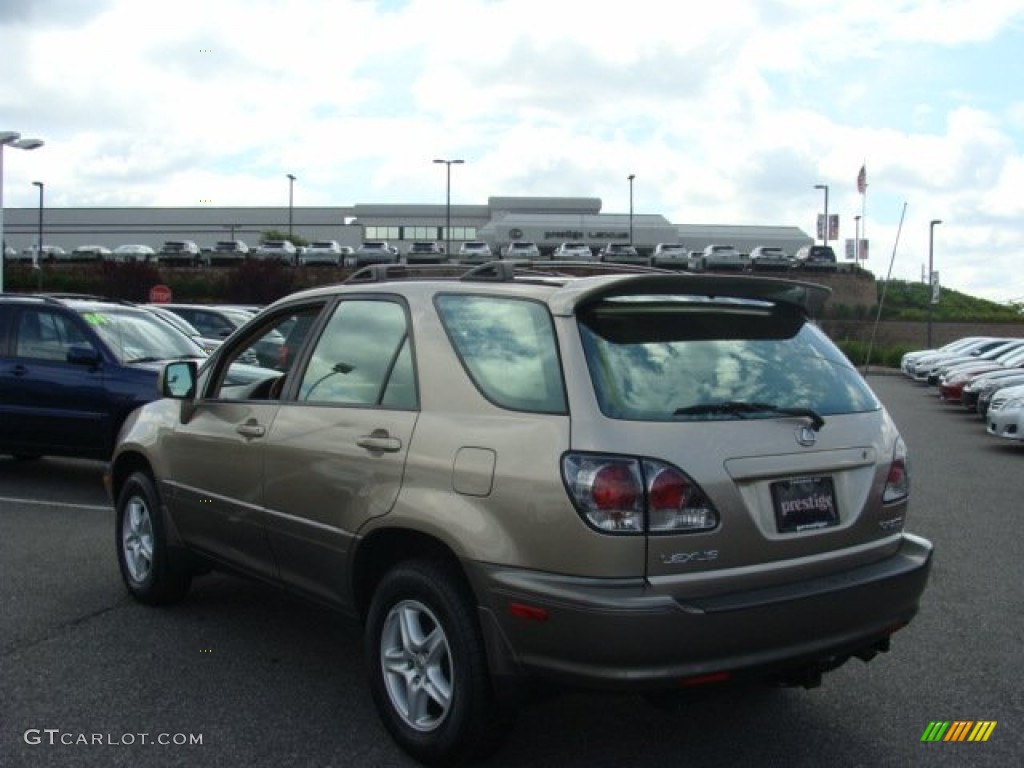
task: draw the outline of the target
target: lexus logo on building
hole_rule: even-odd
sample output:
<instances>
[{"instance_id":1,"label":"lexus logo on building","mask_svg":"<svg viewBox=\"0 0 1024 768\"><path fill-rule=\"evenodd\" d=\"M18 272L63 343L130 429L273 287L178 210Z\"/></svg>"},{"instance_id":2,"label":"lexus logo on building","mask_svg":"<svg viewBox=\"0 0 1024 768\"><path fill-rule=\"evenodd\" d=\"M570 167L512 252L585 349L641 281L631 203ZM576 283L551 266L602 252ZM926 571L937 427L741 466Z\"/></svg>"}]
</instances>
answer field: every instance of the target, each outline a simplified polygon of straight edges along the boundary
<instances>
[{"instance_id":1,"label":"lexus logo on building","mask_svg":"<svg viewBox=\"0 0 1024 768\"><path fill-rule=\"evenodd\" d=\"M522 239L523 235L522 229L514 228L509 230L509 235L510 239L517 240Z\"/></svg>"}]
</instances>

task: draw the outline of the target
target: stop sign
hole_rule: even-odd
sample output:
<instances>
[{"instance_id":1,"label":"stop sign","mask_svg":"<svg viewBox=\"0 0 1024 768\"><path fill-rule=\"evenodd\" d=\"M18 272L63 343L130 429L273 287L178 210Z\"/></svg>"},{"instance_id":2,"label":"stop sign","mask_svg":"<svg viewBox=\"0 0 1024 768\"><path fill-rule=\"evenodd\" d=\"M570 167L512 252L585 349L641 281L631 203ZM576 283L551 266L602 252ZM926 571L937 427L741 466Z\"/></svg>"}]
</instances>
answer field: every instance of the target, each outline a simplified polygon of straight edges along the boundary
<instances>
[{"instance_id":1,"label":"stop sign","mask_svg":"<svg viewBox=\"0 0 1024 768\"><path fill-rule=\"evenodd\" d=\"M149 301L152 303L169 303L172 299L172 291L168 286L161 284L152 286L149 292Z\"/></svg>"}]
</instances>

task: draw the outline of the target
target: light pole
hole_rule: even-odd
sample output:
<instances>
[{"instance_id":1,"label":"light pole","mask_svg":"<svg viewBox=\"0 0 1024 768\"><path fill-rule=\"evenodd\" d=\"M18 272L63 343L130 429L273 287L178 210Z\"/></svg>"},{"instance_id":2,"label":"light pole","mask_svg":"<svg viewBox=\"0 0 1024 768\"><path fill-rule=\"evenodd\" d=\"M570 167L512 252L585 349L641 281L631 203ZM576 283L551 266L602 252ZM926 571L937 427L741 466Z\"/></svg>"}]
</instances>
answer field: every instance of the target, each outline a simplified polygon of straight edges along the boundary
<instances>
[{"instance_id":1,"label":"light pole","mask_svg":"<svg viewBox=\"0 0 1024 768\"><path fill-rule=\"evenodd\" d=\"M631 174L627 177L629 182L629 245L633 246L633 183L635 178L635 174Z\"/></svg>"},{"instance_id":2,"label":"light pole","mask_svg":"<svg viewBox=\"0 0 1024 768\"><path fill-rule=\"evenodd\" d=\"M4 291L3 278L4 268L6 260L6 242L4 237L3 206L3 149L8 146L20 149L29 150L36 149L44 145L44 141L37 139L22 139L20 133L15 131L0 131L0 293Z\"/></svg>"},{"instance_id":3,"label":"light pole","mask_svg":"<svg viewBox=\"0 0 1024 768\"><path fill-rule=\"evenodd\" d=\"M456 164L463 164L465 160L459 159L433 159L434 164L446 164L446 225L445 230L446 252L446 259L451 258L451 230L450 221L451 205L450 201L451 177L451 165Z\"/></svg>"},{"instance_id":4,"label":"light pole","mask_svg":"<svg viewBox=\"0 0 1024 768\"><path fill-rule=\"evenodd\" d=\"M294 175L290 173L286 175L289 180L289 194L288 217L288 236L290 242L292 238L293 216L293 193L294 183L296 179Z\"/></svg>"},{"instance_id":5,"label":"light pole","mask_svg":"<svg viewBox=\"0 0 1024 768\"><path fill-rule=\"evenodd\" d=\"M855 266L860 267L860 227L861 215L855 215L855 246L854 250Z\"/></svg>"},{"instance_id":6,"label":"light pole","mask_svg":"<svg viewBox=\"0 0 1024 768\"><path fill-rule=\"evenodd\" d=\"M43 249L44 229L43 225L44 205L44 183L39 181L33 181L32 185L38 187L39 193L38 218L38 236L36 252L33 266L41 269L41 261L43 257Z\"/></svg>"},{"instance_id":7,"label":"light pole","mask_svg":"<svg viewBox=\"0 0 1024 768\"><path fill-rule=\"evenodd\" d=\"M933 256L934 248L934 230L935 226L943 222L940 220L931 220L929 227L929 255L928 278L928 289L929 293L928 300L927 331L927 348L932 348L932 322L934 287Z\"/></svg>"},{"instance_id":8,"label":"light pole","mask_svg":"<svg viewBox=\"0 0 1024 768\"><path fill-rule=\"evenodd\" d=\"M829 238L829 224L828 215L829 189L828 185L817 184L814 188L819 189L824 191L824 213L822 233L823 237L823 244L827 246Z\"/></svg>"}]
</instances>

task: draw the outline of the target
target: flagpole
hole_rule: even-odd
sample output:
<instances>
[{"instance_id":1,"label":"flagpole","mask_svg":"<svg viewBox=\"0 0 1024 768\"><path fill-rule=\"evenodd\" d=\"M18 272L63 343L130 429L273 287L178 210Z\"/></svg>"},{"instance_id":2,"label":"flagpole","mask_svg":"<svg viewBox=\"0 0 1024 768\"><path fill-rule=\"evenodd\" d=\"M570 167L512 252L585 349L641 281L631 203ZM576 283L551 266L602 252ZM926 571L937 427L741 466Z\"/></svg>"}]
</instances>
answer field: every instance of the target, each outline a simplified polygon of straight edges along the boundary
<instances>
[{"instance_id":1,"label":"flagpole","mask_svg":"<svg viewBox=\"0 0 1024 768\"><path fill-rule=\"evenodd\" d=\"M867 242L866 194L867 187L866 168L866 158L865 158L857 178L857 187L862 199L861 220L861 233L856 244L856 254L858 266L863 266L862 262L868 257L864 255L862 244Z\"/></svg>"}]
</instances>

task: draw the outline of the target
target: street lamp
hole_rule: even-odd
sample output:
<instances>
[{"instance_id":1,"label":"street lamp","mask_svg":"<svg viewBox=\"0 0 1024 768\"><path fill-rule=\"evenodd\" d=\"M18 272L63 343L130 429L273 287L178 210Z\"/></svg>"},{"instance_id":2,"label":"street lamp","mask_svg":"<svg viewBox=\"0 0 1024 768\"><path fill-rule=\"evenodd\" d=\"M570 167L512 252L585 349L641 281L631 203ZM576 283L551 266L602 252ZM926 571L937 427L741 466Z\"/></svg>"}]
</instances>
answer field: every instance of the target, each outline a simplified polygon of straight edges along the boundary
<instances>
[{"instance_id":1,"label":"street lamp","mask_svg":"<svg viewBox=\"0 0 1024 768\"><path fill-rule=\"evenodd\" d=\"M4 292L3 275L6 258L6 242L4 237L3 214L3 149L8 146L20 149L29 150L36 149L44 145L44 141L37 139L22 139L20 133L15 131L0 131L0 253L0 293Z\"/></svg>"},{"instance_id":2,"label":"street lamp","mask_svg":"<svg viewBox=\"0 0 1024 768\"><path fill-rule=\"evenodd\" d=\"M446 251L446 258L451 258L451 230L450 221L451 205L450 201L451 177L451 165L456 164L463 164L465 160L459 159L433 159L434 164L446 164L446 225L445 229Z\"/></svg>"},{"instance_id":3,"label":"street lamp","mask_svg":"<svg viewBox=\"0 0 1024 768\"><path fill-rule=\"evenodd\" d=\"M861 215L855 215L855 246L854 251L855 265L859 267L860 263L860 227Z\"/></svg>"},{"instance_id":4,"label":"street lamp","mask_svg":"<svg viewBox=\"0 0 1024 768\"><path fill-rule=\"evenodd\" d=\"M819 189L824 191L824 214L822 234L823 236L823 244L827 246L829 237L829 230L828 209L829 189L828 185L817 184L814 188Z\"/></svg>"},{"instance_id":5,"label":"street lamp","mask_svg":"<svg viewBox=\"0 0 1024 768\"><path fill-rule=\"evenodd\" d=\"M934 230L935 226L943 222L940 220L931 220L929 227L929 255L928 278L928 287L929 293L927 323L927 348L932 348L932 321L934 289L933 255L934 249Z\"/></svg>"},{"instance_id":6,"label":"street lamp","mask_svg":"<svg viewBox=\"0 0 1024 768\"><path fill-rule=\"evenodd\" d=\"M293 214L293 193L294 183L296 179L294 175L290 173L286 175L289 180L289 193L288 216L288 236L290 242L292 238Z\"/></svg>"},{"instance_id":7,"label":"street lamp","mask_svg":"<svg viewBox=\"0 0 1024 768\"><path fill-rule=\"evenodd\" d=\"M635 178L635 174L631 174L627 177L629 182L629 244L633 246L633 183Z\"/></svg>"},{"instance_id":8,"label":"street lamp","mask_svg":"<svg viewBox=\"0 0 1024 768\"><path fill-rule=\"evenodd\" d=\"M39 181L33 181L32 185L38 187L39 191L38 220L38 238L36 251L33 266L37 267L41 267L41 262L43 255L43 250L44 230L43 223L44 201L44 183Z\"/></svg>"}]
</instances>

